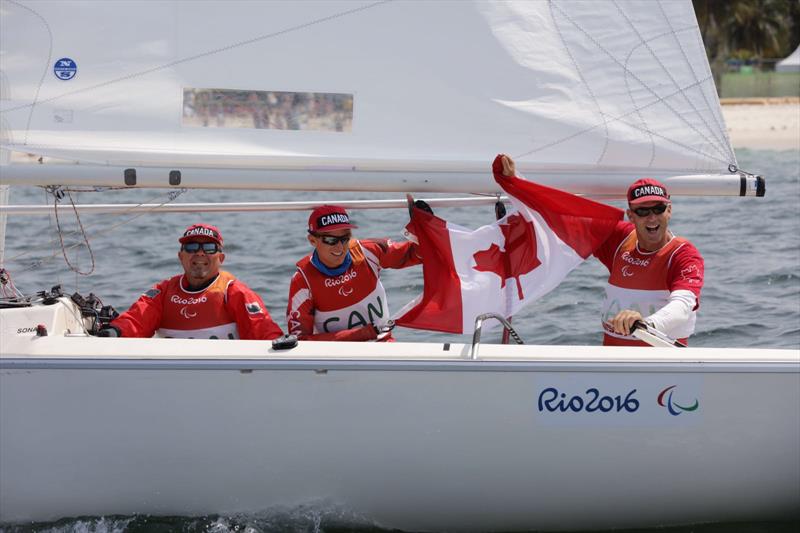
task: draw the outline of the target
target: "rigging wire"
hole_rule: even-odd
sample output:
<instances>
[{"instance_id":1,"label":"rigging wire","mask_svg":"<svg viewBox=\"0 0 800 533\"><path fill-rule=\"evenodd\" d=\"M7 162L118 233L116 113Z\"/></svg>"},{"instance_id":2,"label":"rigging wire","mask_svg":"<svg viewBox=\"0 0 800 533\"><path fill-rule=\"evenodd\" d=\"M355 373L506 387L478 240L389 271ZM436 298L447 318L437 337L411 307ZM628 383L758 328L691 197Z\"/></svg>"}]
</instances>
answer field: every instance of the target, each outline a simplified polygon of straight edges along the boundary
<instances>
[{"instance_id":1,"label":"rigging wire","mask_svg":"<svg viewBox=\"0 0 800 533\"><path fill-rule=\"evenodd\" d=\"M88 235L86 230L98 224L85 225L81 223L77 207L69 194L70 201L81 229L64 233L58 220L58 198L56 198L54 208L57 220L56 231L59 239L53 239L44 246L53 246L53 251L51 255L37 258L18 272L25 272L36 269L56 258L59 251L55 245L60 242L62 254L71 270L81 275L89 275L94 271L95 262L89 241L89 237L98 237L112 232L119 227L128 223L157 209L162 206L170 203L189 190L185 188L172 190L167 193L164 201L125 219L104 229ZM82 273L72 267L65 253L85 245L89 249L92 259L92 270L88 273ZM73 192L101 192L103 188L91 189L80 189L62 188L54 186L43 187L50 194L56 195ZM85 241L68 245L64 244L64 237L79 234L83 235ZM34 251L29 249L8 259L9 262L18 261ZM150 198L126 211L120 213L123 215L162 196L162 194Z\"/></svg>"},{"instance_id":2,"label":"rigging wire","mask_svg":"<svg viewBox=\"0 0 800 533\"><path fill-rule=\"evenodd\" d=\"M96 265L92 248L87 235L80 218L78 210L75 205L72 195L69 189L64 190L54 187L48 187L54 198L54 212L56 223L57 232L59 239L61 251L67 266L78 275L87 276L94 272ZM59 217L59 211L58 207L60 202L63 198L65 193L71 203L76 220L83 238L83 243L79 243L74 247L80 247L84 243L89 253L91 264L91 269L87 272L82 271L71 263L67 254L64 242L64 238Z\"/></svg>"},{"instance_id":3,"label":"rigging wire","mask_svg":"<svg viewBox=\"0 0 800 533\"><path fill-rule=\"evenodd\" d=\"M145 205L152 203L156 199L160 198L163 195L159 194L149 198L138 204L133 205L128 209L120 211L117 215L121 216L134 211ZM104 187L99 187L90 189L78 189L72 188L60 190L76 192L103 192L107 190L126 189L123 187L114 187L110 188ZM14 256L9 259L11 261L18 261L22 258L32 253L38 247L35 246ZM154 205L149 209L145 209L142 214L147 214L169 203L171 199ZM47 242L39 245L39 248L46 248L54 245L58 243L57 238L52 238ZM66 237L70 237L78 234L80 230L67 231L62 234ZM93 223L84 225L86 229L93 228L101 223ZM132 220L142 215L137 215L125 221ZM187 191L187 189L180 189L181 193ZM66 249L70 249L75 245L71 245ZM57 251L54 251L53 255L57 255ZM102 233L92 234L94 235L101 235ZM177 191L171 191L173 195ZM51 231L52 229L52 218L51 220ZM176 198L180 193L175 195ZM41 188L46 189L46 187Z\"/></svg>"}]
</instances>

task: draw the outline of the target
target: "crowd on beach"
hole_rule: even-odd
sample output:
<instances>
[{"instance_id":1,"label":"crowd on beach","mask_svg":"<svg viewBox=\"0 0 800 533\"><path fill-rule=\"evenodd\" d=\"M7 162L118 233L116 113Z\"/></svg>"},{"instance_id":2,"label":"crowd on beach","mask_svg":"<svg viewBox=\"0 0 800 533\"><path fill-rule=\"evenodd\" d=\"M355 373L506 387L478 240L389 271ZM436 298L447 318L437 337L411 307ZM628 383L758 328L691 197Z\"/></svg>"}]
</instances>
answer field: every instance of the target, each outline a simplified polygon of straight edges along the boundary
<instances>
[{"instance_id":1,"label":"crowd on beach","mask_svg":"<svg viewBox=\"0 0 800 533\"><path fill-rule=\"evenodd\" d=\"M188 88L184 90L183 121L184 125L199 127L238 128L347 132L352 130L353 104L352 95L335 93L314 93L228 90L224 89L196 89Z\"/></svg>"}]
</instances>

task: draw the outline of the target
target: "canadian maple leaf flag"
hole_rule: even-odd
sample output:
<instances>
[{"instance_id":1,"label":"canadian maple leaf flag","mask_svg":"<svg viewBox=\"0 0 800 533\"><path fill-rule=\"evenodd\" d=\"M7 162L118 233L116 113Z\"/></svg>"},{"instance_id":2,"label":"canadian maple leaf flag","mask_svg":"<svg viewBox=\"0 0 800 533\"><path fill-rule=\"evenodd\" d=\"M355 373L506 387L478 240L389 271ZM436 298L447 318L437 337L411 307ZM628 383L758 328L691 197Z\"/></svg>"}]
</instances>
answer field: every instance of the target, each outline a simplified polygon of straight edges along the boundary
<instances>
[{"instance_id":1,"label":"canadian maple leaf flag","mask_svg":"<svg viewBox=\"0 0 800 533\"><path fill-rule=\"evenodd\" d=\"M595 251L608 237L624 213L619 209L519 178L502 176L502 166L499 155L493 163L494 178L507 194L516 210L493 224L472 230L449 223L416 207L407 229L418 238L423 264L424 290L422 295L397 313L396 324L410 328L468 334L473 332L475 319L480 314L492 312L508 317L516 313L526 304L539 298L560 284L567 274Z\"/></svg>"}]
</instances>

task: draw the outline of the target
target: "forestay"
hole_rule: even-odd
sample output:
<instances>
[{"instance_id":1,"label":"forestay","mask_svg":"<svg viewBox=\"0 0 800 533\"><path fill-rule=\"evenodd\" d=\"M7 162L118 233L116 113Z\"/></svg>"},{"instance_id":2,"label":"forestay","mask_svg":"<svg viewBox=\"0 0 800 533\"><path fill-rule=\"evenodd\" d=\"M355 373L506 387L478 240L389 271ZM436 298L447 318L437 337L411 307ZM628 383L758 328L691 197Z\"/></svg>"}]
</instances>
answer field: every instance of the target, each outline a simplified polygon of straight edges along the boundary
<instances>
[{"instance_id":1,"label":"forestay","mask_svg":"<svg viewBox=\"0 0 800 533\"><path fill-rule=\"evenodd\" d=\"M488 167L496 152L510 153L527 177L576 192L619 195L635 176L677 177L670 188L676 193L737 194L745 192L731 166L736 164L690 1L625 0L470 2L357 1L281 2L84 2L3 0L2 9L3 148L82 162L81 168L13 165L3 169L4 183L122 185L124 168L136 168L136 185L169 186L168 170L181 170L180 186L269 188L496 192Z\"/></svg>"}]
</instances>

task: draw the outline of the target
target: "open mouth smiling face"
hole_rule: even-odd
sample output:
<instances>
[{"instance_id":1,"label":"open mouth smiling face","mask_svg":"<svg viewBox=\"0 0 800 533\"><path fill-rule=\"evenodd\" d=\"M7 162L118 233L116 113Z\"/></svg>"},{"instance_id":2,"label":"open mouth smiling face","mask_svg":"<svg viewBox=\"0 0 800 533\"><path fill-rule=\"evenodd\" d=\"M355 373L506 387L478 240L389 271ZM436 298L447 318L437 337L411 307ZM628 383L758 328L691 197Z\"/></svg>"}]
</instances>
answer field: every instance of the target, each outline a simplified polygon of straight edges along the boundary
<instances>
[{"instance_id":1,"label":"open mouth smiling face","mask_svg":"<svg viewBox=\"0 0 800 533\"><path fill-rule=\"evenodd\" d=\"M669 241L668 223L671 217L671 204L667 204L662 202L649 202L647 203L638 205L633 208L628 209L627 213L630 220L635 225L640 246L647 251L656 251Z\"/></svg>"}]
</instances>

